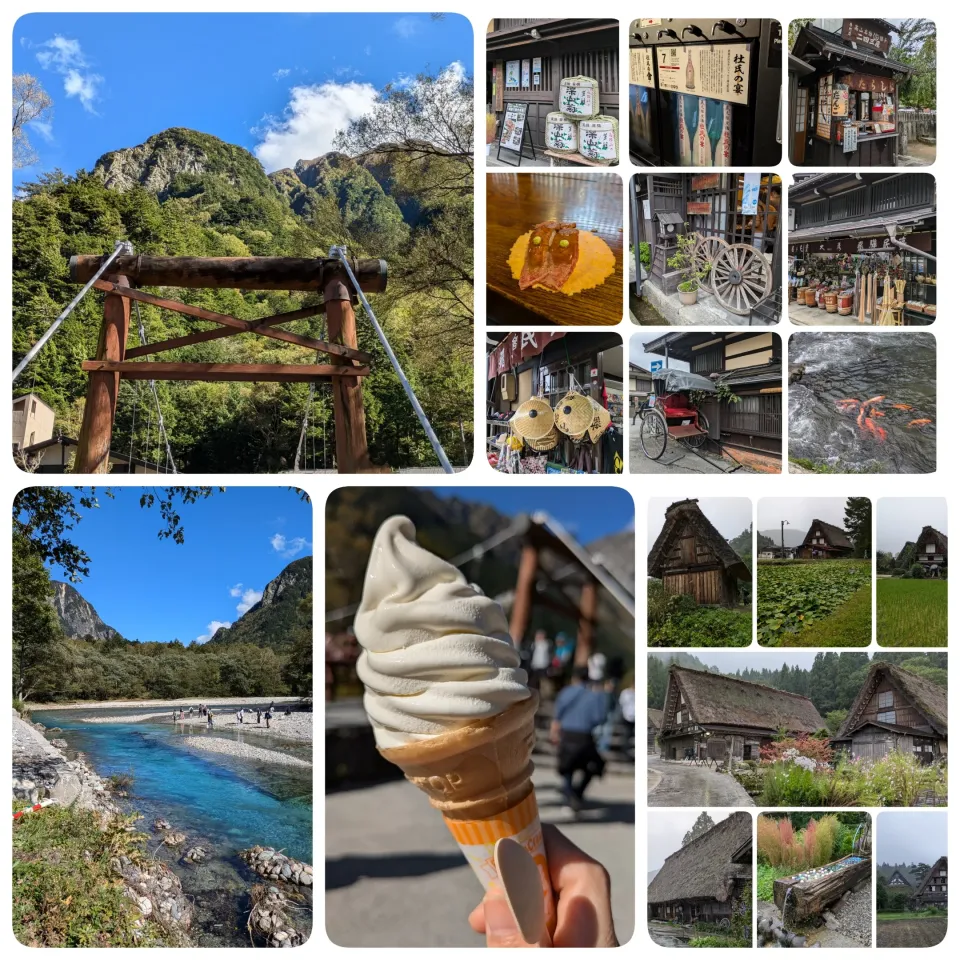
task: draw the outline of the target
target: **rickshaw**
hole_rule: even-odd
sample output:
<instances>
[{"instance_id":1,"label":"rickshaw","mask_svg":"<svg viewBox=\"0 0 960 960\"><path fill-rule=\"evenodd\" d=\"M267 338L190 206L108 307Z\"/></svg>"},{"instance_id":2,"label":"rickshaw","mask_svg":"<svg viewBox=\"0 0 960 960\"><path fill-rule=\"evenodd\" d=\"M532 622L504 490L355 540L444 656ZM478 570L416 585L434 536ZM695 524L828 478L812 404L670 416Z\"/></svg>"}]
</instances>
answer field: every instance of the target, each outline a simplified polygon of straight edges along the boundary
<instances>
[{"instance_id":1,"label":"rickshaw","mask_svg":"<svg viewBox=\"0 0 960 960\"><path fill-rule=\"evenodd\" d=\"M706 414L695 406L690 397L690 391L697 391L714 395L718 392L715 383L706 377L686 371L668 368L654 372L653 376L655 397L652 404L642 415L640 433L640 445L646 457L656 461L665 453L668 437L676 440L695 452L703 445L709 434L710 425Z\"/></svg>"}]
</instances>

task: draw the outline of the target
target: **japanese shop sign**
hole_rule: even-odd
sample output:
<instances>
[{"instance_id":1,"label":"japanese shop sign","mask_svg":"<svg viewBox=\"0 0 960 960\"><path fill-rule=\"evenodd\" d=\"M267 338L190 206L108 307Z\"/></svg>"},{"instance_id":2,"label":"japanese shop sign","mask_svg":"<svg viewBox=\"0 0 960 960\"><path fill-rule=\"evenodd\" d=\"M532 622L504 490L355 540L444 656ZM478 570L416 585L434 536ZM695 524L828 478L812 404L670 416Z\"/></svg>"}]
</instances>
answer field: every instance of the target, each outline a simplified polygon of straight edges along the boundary
<instances>
[{"instance_id":1,"label":"japanese shop sign","mask_svg":"<svg viewBox=\"0 0 960 960\"><path fill-rule=\"evenodd\" d=\"M884 53L889 51L891 44L890 35L862 20L849 20L845 19L842 23L841 35L844 40L869 47Z\"/></svg>"},{"instance_id":2,"label":"japanese shop sign","mask_svg":"<svg viewBox=\"0 0 960 960\"><path fill-rule=\"evenodd\" d=\"M842 76L841 81L846 84L854 91L889 94L895 93L896 83L891 79L866 74L856 73Z\"/></svg>"},{"instance_id":3,"label":"japanese shop sign","mask_svg":"<svg viewBox=\"0 0 960 960\"><path fill-rule=\"evenodd\" d=\"M659 85L661 89L743 104L749 103L750 64L751 50L750 44L727 43L678 47L658 47L656 51Z\"/></svg>"},{"instance_id":4,"label":"japanese shop sign","mask_svg":"<svg viewBox=\"0 0 960 960\"><path fill-rule=\"evenodd\" d=\"M654 88L654 51L647 47L630 49L630 84Z\"/></svg>"}]
</instances>

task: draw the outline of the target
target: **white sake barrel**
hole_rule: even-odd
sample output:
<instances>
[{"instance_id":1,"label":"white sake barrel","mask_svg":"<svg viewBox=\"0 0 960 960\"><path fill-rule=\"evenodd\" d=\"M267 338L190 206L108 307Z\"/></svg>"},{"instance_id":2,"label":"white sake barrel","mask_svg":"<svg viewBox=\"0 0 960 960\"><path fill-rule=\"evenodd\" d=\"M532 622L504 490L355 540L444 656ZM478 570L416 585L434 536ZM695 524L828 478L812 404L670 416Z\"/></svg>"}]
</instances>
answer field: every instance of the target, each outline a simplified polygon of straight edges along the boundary
<instances>
[{"instance_id":1,"label":"white sake barrel","mask_svg":"<svg viewBox=\"0 0 960 960\"><path fill-rule=\"evenodd\" d=\"M618 162L618 124L617 118L601 115L589 120L584 120L579 123L579 154L592 161L609 164L614 164Z\"/></svg>"},{"instance_id":2,"label":"white sake barrel","mask_svg":"<svg viewBox=\"0 0 960 960\"><path fill-rule=\"evenodd\" d=\"M559 110L567 116L582 119L589 119L599 114L599 84L595 79L583 76L576 76L562 79L560 83L559 100Z\"/></svg>"},{"instance_id":3,"label":"white sake barrel","mask_svg":"<svg viewBox=\"0 0 960 960\"><path fill-rule=\"evenodd\" d=\"M545 142L547 148L557 152L575 154L578 150L578 122L567 117L559 111L554 111L547 115L545 123Z\"/></svg>"}]
</instances>

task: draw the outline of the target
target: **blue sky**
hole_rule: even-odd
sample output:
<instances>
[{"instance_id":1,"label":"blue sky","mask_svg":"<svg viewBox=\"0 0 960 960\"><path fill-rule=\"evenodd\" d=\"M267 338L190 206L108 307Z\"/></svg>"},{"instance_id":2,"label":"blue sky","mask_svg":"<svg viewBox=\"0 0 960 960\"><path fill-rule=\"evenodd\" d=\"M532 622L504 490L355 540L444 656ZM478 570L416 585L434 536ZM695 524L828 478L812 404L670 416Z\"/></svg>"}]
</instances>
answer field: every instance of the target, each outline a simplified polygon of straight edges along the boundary
<instances>
[{"instance_id":1,"label":"blue sky","mask_svg":"<svg viewBox=\"0 0 960 960\"><path fill-rule=\"evenodd\" d=\"M81 510L83 519L68 536L91 557L90 576L72 585L93 605L102 619L126 638L159 641L208 639L217 626L235 621L242 612L258 600L265 585L294 559L312 554L312 507L288 488L235 487L179 509L185 533L184 545L156 536L163 525L158 507L140 508L141 487L113 487L114 499L97 490L98 510ZM51 565L52 578L66 580L63 570Z\"/></svg>"},{"instance_id":2,"label":"blue sky","mask_svg":"<svg viewBox=\"0 0 960 960\"><path fill-rule=\"evenodd\" d=\"M487 504L507 516L544 511L557 520L582 543L590 543L597 538L634 527L634 507L632 498L625 490L614 487L550 487L544 484L537 487L445 487L430 488L437 496Z\"/></svg>"},{"instance_id":3,"label":"blue sky","mask_svg":"<svg viewBox=\"0 0 960 960\"><path fill-rule=\"evenodd\" d=\"M326 153L337 130L368 111L376 92L389 83L408 83L419 72L437 73L458 62L468 75L472 73L473 43L470 21L453 13L436 22L427 14L30 14L16 21L13 38L14 72L36 75L54 102L51 123L27 127L30 140L40 162L14 173L16 183L32 180L40 172L59 167L69 174L82 167L89 170L106 151L137 145L163 129L178 125L209 133L254 152L269 171Z\"/></svg>"}]
</instances>

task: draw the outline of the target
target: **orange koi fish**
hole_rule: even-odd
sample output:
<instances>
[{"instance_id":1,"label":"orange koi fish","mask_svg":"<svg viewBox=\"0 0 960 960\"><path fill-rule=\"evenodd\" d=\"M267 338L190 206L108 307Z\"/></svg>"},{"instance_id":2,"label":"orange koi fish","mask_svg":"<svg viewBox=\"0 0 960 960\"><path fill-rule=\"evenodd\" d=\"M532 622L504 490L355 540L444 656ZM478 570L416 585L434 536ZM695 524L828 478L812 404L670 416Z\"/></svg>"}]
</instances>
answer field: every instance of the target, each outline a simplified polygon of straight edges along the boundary
<instances>
[{"instance_id":1,"label":"orange koi fish","mask_svg":"<svg viewBox=\"0 0 960 960\"><path fill-rule=\"evenodd\" d=\"M866 414L864 409L861 408L857 421L858 426L862 429L863 427L864 419Z\"/></svg>"},{"instance_id":2,"label":"orange koi fish","mask_svg":"<svg viewBox=\"0 0 960 960\"><path fill-rule=\"evenodd\" d=\"M877 426L876 429L876 434L881 442L885 442L887 434L883 427Z\"/></svg>"},{"instance_id":3,"label":"orange koi fish","mask_svg":"<svg viewBox=\"0 0 960 960\"><path fill-rule=\"evenodd\" d=\"M932 423L932 419L917 419L910 421L907 425L908 428L914 427L918 427Z\"/></svg>"},{"instance_id":4,"label":"orange koi fish","mask_svg":"<svg viewBox=\"0 0 960 960\"><path fill-rule=\"evenodd\" d=\"M885 413L874 408L872 408L870 412L870 416L875 417L885 417Z\"/></svg>"},{"instance_id":5,"label":"orange koi fish","mask_svg":"<svg viewBox=\"0 0 960 960\"><path fill-rule=\"evenodd\" d=\"M869 432L876 434L876 428L874 424L873 420L868 417L864 420L864 425Z\"/></svg>"},{"instance_id":6,"label":"orange koi fish","mask_svg":"<svg viewBox=\"0 0 960 960\"><path fill-rule=\"evenodd\" d=\"M869 399L863 402L866 406L872 404L877 403L885 399L885 395L881 395Z\"/></svg>"},{"instance_id":7,"label":"orange koi fish","mask_svg":"<svg viewBox=\"0 0 960 960\"><path fill-rule=\"evenodd\" d=\"M913 409L912 406L905 404L893 404L891 408L906 411L910 411Z\"/></svg>"},{"instance_id":8,"label":"orange koi fish","mask_svg":"<svg viewBox=\"0 0 960 960\"><path fill-rule=\"evenodd\" d=\"M860 404L859 400L852 398L848 398L835 401L839 405L843 405Z\"/></svg>"}]
</instances>

